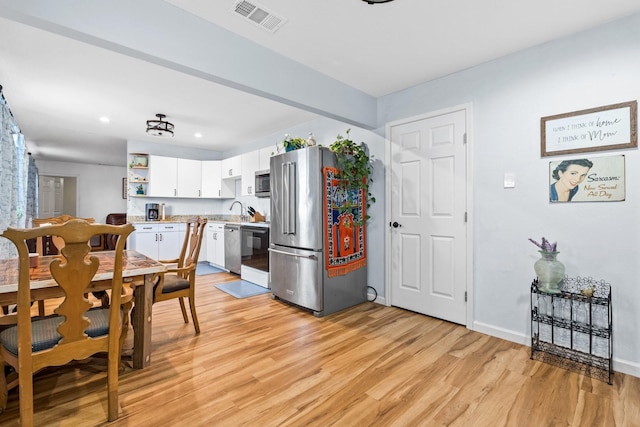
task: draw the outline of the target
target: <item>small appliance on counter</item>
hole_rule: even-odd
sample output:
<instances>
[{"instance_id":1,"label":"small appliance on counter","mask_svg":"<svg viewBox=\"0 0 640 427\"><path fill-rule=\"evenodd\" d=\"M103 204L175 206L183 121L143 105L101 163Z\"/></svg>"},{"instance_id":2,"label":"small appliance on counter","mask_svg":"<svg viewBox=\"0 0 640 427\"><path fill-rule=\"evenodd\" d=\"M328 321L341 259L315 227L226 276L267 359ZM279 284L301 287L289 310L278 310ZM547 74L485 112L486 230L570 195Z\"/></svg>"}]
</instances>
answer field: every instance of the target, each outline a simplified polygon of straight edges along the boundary
<instances>
[{"instance_id":1,"label":"small appliance on counter","mask_svg":"<svg viewBox=\"0 0 640 427\"><path fill-rule=\"evenodd\" d=\"M157 221L159 218L159 204L155 203L149 203L145 204L145 217L146 221Z\"/></svg>"}]
</instances>

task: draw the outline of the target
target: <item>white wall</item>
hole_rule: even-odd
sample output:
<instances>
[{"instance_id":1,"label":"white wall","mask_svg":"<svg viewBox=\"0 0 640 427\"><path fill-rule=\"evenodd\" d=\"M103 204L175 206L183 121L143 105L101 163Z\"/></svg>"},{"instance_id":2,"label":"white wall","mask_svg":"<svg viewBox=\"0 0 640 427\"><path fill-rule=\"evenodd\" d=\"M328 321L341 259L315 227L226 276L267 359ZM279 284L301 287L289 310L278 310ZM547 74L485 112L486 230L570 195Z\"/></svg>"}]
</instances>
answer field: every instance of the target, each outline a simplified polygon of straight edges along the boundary
<instances>
[{"instance_id":1,"label":"white wall","mask_svg":"<svg viewBox=\"0 0 640 427\"><path fill-rule=\"evenodd\" d=\"M539 254L527 238L545 238L558 242L559 256L569 276L589 276L607 281L612 285L615 368L640 377L640 252L637 245L640 240L640 187L639 183L640 157L637 149L590 153L588 157L625 154L626 158L626 200L622 202L549 204L548 199L548 161L557 161L560 157L540 158L540 117L640 99L638 75L640 68L640 14L578 35L537 47L431 82L380 99L380 124L469 102L474 106L470 145L473 168L473 205L469 207L474 232L473 299L475 314L472 328L526 344L530 335L529 288L534 275L533 265ZM504 172L515 172L516 189L503 189ZM566 158L587 157L583 154Z\"/></svg>"},{"instance_id":2,"label":"white wall","mask_svg":"<svg viewBox=\"0 0 640 427\"><path fill-rule=\"evenodd\" d=\"M92 217L98 222L104 222L108 213L122 213L127 211L126 200L122 198L122 178L126 177L127 170L124 164L122 167L38 160L37 165L40 175L71 177L77 177L77 202L76 217Z\"/></svg>"}]
</instances>

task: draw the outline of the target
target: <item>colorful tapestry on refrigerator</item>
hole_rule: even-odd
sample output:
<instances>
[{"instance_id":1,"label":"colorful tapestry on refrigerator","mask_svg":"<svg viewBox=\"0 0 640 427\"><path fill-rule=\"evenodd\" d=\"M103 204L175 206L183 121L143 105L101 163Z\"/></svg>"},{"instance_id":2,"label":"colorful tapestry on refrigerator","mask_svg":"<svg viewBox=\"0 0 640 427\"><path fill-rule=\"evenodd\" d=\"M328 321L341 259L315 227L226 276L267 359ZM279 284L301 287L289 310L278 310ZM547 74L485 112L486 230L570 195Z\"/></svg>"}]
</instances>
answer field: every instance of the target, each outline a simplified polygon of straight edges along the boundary
<instances>
[{"instance_id":1,"label":"colorful tapestry on refrigerator","mask_svg":"<svg viewBox=\"0 0 640 427\"><path fill-rule=\"evenodd\" d=\"M325 263L329 277L344 275L359 268L366 266L366 229L365 225L366 209L366 201L364 189L350 190L345 189L338 177L338 170L334 168L323 168L324 182L324 200L326 225L325 230Z\"/></svg>"}]
</instances>

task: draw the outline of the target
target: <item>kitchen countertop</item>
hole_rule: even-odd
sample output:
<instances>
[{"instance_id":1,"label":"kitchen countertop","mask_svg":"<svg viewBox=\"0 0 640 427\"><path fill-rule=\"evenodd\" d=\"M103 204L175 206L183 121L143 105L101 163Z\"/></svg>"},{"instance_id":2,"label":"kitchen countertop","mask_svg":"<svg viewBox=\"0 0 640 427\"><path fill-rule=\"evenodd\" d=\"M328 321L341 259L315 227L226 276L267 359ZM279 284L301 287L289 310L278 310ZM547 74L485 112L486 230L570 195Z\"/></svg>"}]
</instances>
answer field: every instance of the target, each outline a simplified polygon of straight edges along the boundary
<instances>
[{"instance_id":1,"label":"kitchen countertop","mask_svg":"<svg viewBox=\"0 0 640 427\"><path fill-rule=\"evenodd\" d=\"M239 215L201 215L199 216L207 218L209 223L217 223L234 224L246 226L269 227L269 222L256 222L242 221ZM127 217L127 223L138 224L142 223L147 224L180 223L184 223L189 219L198 215L176 215L165 217L165 220L160 220L146 221L144 216L132 216Z\"/></svg>"}]
</instances>

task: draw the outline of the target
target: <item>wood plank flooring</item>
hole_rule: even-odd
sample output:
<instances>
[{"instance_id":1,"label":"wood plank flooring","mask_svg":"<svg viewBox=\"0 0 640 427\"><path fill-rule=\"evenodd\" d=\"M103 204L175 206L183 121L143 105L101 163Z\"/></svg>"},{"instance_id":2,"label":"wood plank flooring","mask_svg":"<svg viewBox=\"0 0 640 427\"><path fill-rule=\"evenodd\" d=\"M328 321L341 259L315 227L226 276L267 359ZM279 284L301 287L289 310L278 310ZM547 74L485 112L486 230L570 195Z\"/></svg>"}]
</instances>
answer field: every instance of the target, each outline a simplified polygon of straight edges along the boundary
<instances>
[{"instance_id":1,"label":"wood plank flooring","mask_svg":"<svg viewBox=\"0 0 640 427\"><path fill-rule=\"evenodd\" d=\"M138 371L127 368L120 378L120 419L112 423L106 423L106 363L98 358L42 372L35 381L35 418L37 425L48 426L324 426L640 426L640 378L615 373L612 385L528 358L530 348L468 330L460 326L399 309L368 303L319 319L297 308L272 300L269 293L239 300L215 288L215 284L239 278L232 274L221 273L197 277L197 306L202 333L196 337L191 323L184 325L177 300L154 304L152 361L150 368ZM11 391L6 412L0 415L0 426L18 426L18 390Z\"/></svg>"}]
</instances>

